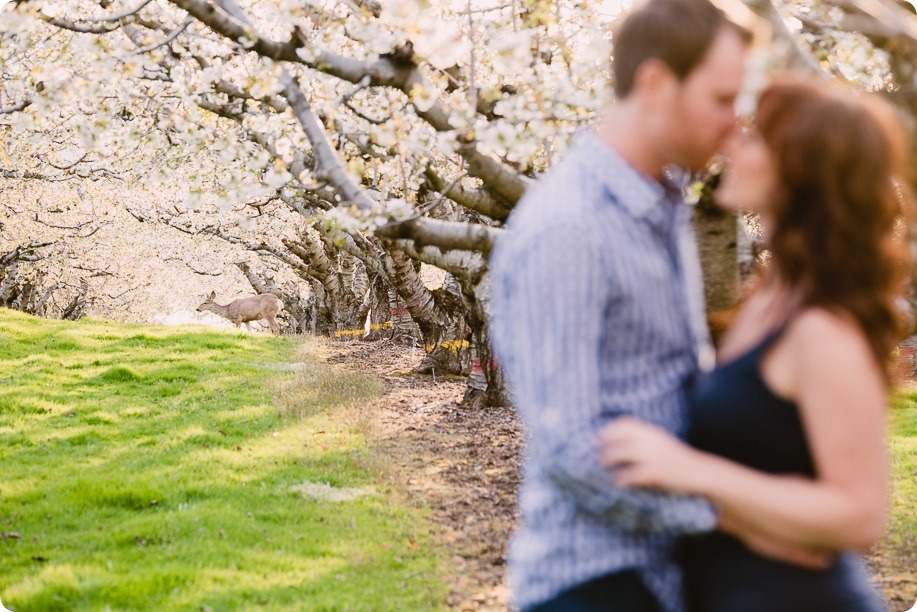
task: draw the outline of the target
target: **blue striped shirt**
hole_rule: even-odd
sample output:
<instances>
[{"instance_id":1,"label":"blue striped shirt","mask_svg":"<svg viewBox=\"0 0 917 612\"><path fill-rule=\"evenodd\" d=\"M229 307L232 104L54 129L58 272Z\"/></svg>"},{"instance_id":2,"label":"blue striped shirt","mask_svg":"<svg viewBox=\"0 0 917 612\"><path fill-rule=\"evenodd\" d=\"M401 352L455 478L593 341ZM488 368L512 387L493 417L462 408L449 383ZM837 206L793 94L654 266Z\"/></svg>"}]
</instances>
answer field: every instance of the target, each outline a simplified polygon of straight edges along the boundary
<instances>
[{"instance_id":1,"label":"blue striped shirt","mask_svg":"<svg viewBox=\"0 0 917 612\"><path fill-rule=\"evenodd\" d=\"M635 568L666 611L682 610L680 574L671 555L676 535L712 530L716 522L714 510L707 500L615 487L599 461L598 432L617 415L633 415L683 436L686 426L684 387L697 370L699 352L709 353L695 246L687 208L677 187L648 180L592 133L579 137L566 160L530 189L508 220L508 231L495 248L491 263L491 329L495 351L506 373L527 435L522 484L519 495L521 522L509 550L509 580L517 607L536 605L582 583L618 571Z\"/></svg>"}]
</instances>

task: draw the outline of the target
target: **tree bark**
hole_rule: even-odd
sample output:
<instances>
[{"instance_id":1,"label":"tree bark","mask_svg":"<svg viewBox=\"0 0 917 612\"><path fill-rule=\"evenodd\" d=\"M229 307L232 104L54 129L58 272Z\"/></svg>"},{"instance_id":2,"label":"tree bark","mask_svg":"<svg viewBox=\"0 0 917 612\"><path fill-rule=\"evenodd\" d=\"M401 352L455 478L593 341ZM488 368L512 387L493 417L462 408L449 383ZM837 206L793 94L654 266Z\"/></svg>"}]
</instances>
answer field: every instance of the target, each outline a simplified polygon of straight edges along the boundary
<instances>
[{"instance_id":1,"label":"tree bark","mask_svg":"<svg viewBox=\"0 0 917 612\"><path fill-rule=\"evenodd\" d=\"M738 237L736 216L705 206L697 205L695 213L694 224L703 272L705 300L709 325L713 342L716 346L730 323L740 297L740 279L737 248Z\"/></svg>"}]
</instances>

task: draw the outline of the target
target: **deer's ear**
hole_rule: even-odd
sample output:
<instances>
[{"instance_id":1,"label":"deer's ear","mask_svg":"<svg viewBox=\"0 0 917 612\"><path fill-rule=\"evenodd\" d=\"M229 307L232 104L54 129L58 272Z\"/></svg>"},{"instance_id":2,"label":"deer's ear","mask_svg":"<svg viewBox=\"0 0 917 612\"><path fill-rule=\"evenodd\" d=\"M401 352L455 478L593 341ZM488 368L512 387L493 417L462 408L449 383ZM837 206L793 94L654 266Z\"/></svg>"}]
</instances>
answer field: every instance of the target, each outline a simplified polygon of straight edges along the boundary
<instances>
[{"instance_id":1,"label":"deer's ear","mask_svg":"<svg viewBox=\"0 0 917 612\"><path fill-rule=\"evenodd\" d=\"M211 291L210 296L210 300L215 299L216 293L215 291Z\"/></svg>"}]
</instances>

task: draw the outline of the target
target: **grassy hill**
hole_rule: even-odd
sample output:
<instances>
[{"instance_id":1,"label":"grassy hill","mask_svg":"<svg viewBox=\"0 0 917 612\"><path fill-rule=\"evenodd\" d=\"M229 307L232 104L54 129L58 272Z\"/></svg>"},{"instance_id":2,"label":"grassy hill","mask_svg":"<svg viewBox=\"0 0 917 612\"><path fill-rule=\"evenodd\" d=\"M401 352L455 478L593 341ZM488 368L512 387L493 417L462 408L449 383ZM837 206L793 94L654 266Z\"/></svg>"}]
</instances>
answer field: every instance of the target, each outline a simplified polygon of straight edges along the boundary
<instances>
[{"instance_id":1,"label":"grassy hill","mask_svg":"<svg viewBox=\"0 0 917 612\"><path fill-rule=\"evenodd\" d=\"M355 408L380 393L379 384L368 376L334 369L291 339L190 327L174 328L120 324L97 320L66 322L39 319L0 309L0 601L12 610L193 609L401 610L441 608L446 593L434 547L430 547L423 515L377 483Z\"/></svg>"},{"instance_id":2,"label":"grassy hill","mask_svg":"<svg viewBox=\"0 0 917 612\"><path fill-rule=\"evenodd\" d=\"M889 426L890 438L889 444L892 470L891 503L885 538L880 543L869 560L874 573L874 579L888 601L890 612L911 610L917 600L917 511L917 390L911 385L900 390L894 399Z\"/></svg>"}]
</instances>

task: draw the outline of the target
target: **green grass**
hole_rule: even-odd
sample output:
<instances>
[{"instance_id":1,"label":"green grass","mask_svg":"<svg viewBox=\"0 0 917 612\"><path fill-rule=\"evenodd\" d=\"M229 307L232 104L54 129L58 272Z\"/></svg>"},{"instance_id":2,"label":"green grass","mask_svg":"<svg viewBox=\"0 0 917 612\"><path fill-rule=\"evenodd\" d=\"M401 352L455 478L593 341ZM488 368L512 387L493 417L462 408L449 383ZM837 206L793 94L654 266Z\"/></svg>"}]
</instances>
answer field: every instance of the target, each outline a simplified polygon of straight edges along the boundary
<instances>
[{"instance_id":1,"label":"green grass","mask_svg":"<svg viewBox=\"0 0 917 612\"><path fill-rule=\"evenodd\" d=\"M292 340L261 335L214 332L195 327L167 328L85 320L76 323L38 319L0 308L0 601L12 610L312 610L408 610L444 608L445 589L437 548L431 544L424 517L407 501L378 486L371 457L354 411L381 391L377 382L365 375L332 369ZM304 497L290 488L305 482L324 483L337 488L375 488L376 494L340 502Z\"/></svg>"},{"instance_id":2,"label":"green grass","mask_svg":"<svg viewBox=\"0 0 917 612\"><path fill-rule=\"evenodd\" d=\"M912 570L917 562L917 391L901 392L894 400L894 408L891 412L890 431L890 449L892 458L893 492L890 516L887 532L886 543L906 556Z\"/></svg>"}]
</instances>

